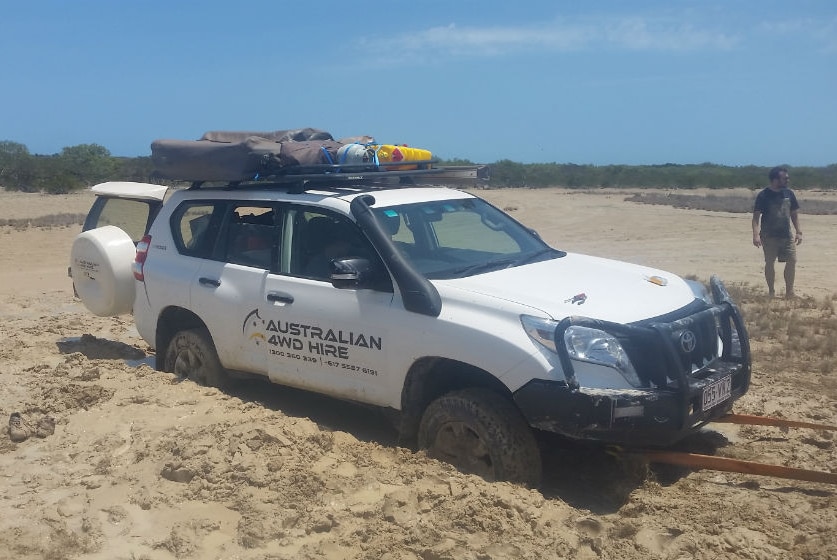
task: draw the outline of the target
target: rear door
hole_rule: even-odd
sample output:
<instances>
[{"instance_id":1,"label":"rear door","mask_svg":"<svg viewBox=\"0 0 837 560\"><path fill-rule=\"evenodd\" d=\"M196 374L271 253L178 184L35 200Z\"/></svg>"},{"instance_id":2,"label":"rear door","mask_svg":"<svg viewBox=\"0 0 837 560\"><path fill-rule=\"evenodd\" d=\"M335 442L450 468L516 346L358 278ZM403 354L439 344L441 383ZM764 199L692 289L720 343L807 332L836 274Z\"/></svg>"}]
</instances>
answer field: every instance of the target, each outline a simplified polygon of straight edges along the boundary
<instances>
[{"instance_id":1,"label":"rear door","mask_svg":"<svg viewBox=\"0 0 837 560\"><path fill-rule=\"evenodd\" d=\"M124 231L131 237L135 244L139 242L146 233L163 204L168 188L163 186L142 183L120 182L110 182L94 186L91 190L97 196L85 220L82 231L86 231L107 225L112 225L118 227Z\"/></svg>"},{"instance_id":2,"label":"rear door","mask_svg":"<svg viewBox=\"0 0 837 560\"><path fill-rule=\"evenodd\" d=\"M148 231L161 208L169 189L165 186L130 182L106 182L90 188L97 197L87 215L81 233L74 239L67 276L73 280L73 291L90 310L99 315L108 316L130 312L134 299L134 282L130 267L134 259L136 245Z\"/></svg>"},{"instance_id":3,"label":"rear door","mask_svg":"<svg viewBox=\"0 0 837 560\"><path fill-rule=\"evenodd\" d=\"M257 322L266 304L263 296L266 278L278 265L279 216L274 203L253 201L218 201L211 216L201 217L196 214L192 221L203 220L205 225L195 225L197 229L207 228L206 235L215 241L213 246L201 242L197 244L202 257L200 267L192 281L190 290L191 308L207 325L222 363L226 368L263 375L267 374L267 354L263 334L252 328L253 323ZM194 210L206 208L196 201Z\"/></svg>"}]
</instances>

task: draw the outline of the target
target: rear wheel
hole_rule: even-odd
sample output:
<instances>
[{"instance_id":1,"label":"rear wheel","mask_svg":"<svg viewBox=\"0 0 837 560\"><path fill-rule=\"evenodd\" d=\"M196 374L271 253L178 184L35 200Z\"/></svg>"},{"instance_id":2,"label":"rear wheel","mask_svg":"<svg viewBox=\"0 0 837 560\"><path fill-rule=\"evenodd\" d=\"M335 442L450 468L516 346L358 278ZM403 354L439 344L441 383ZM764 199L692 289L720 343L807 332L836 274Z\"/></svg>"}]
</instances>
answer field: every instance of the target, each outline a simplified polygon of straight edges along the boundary
<instances>
[{"instance_id":1,"label":"rear wheel","mask_svg":"<svg viewBox=\"0 0 837 560\"><path fill-rule=\"evenodd\" d=\"M223 388L228 385L229 378L219 359L210 335L205 327L180 331L172 338L164 355L164 370L185 378L188 378L199 384L214 387Z\"/></svg>"},{"instance_id":2,"label":"rear wheel","mask_svg":"<svg viewBox=\"0 0 837 560\"><path fill-rule=\"evenodd\" d=\"M503 480L538 486L542 473L541 455L534 435L517 408L505 398L493 391L479 388L471 388L446 394L433 401L424 412L419 428L418 441L420 447L427 449L429 455L452 464L464 472L478 475L488 480Z\"/></svg>"}]
</instances>

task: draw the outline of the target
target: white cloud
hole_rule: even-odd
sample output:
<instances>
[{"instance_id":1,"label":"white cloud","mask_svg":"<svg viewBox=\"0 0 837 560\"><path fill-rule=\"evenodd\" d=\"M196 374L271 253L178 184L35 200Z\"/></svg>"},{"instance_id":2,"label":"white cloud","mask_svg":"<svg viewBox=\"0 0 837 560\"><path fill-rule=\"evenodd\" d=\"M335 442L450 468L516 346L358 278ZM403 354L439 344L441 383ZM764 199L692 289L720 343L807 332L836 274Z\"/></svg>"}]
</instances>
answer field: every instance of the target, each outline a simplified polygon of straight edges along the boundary
<instances>
[{"instance_id":1,"label":"white cloud","mask_svg":"<svg viewBox=\"0 0 837 560\"><path fill-rule=\"evenodd\" d=\"M587 19L582 21L558 21L542 25L481 27L450 25L430 28L425 30L391 37L374 41L379 47L383 42L394 48L402 49L408 52L476 56L492 56L538 50L552 52L617 50L652 51L662 51L729 50L737 44L739 38L719 30L701 29L692 24L685 24L669 19L630 17L620 18Z\"/></svg>"},{"instance_id":2,"label":"white cloud","mask_svg":"<svg viewBox=\"0 0 837 560\"><path fill-rule=\"evenodd\" d=\"M678 22L665 20L652 20L641 18L629 18L604 23L604 44L633 50L656 51L671 51L730 50L739 42L738 38L722 31L698 28L691 24L682 24Z\"/></svg>"},{"instance_id":3,"label":"white cloud","mask_svg":"<svg viewBox=\"0 0 837 560\"><path fill-rule=\"evenodd\" d=\"M578 50L590 41L592 30L579 27L569 29L510 27L488 27L484 28L460 27L452 24L444 27L436 27L410 35L403 35L391 39L410 49L418 50L429 49L457 54L488 55L500 54L512 51L528 50L538 48L548 48L552 50Z\"/></svg>"},{"instance_id":4,"label":"white cloud","mask_svg":"<svg viewBox=\"0 0 837 560\"><path fill-rule=\"evenodd\" d=\"M812 43L820 51L826 53L837 53L837 17L826 19L801 18L797 19L765 22L759 26L759 30L764 34L776 37L780 37L799 42Z\"/></svg>"}]
</instances>

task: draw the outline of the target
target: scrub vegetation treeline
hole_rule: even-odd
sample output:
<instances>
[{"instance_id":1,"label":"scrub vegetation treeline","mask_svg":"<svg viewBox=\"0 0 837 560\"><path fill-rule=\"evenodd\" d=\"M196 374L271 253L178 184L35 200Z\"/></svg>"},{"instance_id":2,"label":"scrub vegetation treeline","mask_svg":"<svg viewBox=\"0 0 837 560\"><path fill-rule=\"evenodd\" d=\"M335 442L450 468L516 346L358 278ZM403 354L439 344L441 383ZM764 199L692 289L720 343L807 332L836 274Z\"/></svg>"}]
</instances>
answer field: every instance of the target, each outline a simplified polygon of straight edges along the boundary
<instances>
[{"instance_id":1,"label":"scrub vegetation treeline","mask_svg":"<svg viewBox=\"0 0 837 560\"><path fill-rule=\"evenodd\" d=\"M489 186L496 188L519 187L535 188L553 186L573 188L652 188L673 189L746 187L759 188L767 184L767 167L752 166L732 167L713 164L611 165L600 166L565 163L539 163L525 164L503 159L490 165L491 170ZM49 155L31 154L24 144L6 140L0 142L0 185L8 190L32 192L66 193L85 188L106 180L150 181L154 169L150 157L113 157L108 149L98 144L84 144L63 148L60 153ZM792 167L792 186L796 189L837 189L837 163L824 167ZM440 162L443 165L472 165L470 160L455 159Z\"/></svg>"},{"instance_id":2,"label":"scrub vegetation treeline","mask_svg":"<svg viewBox=\"0 0 837 560\"><path fill-rule=\"evenodd\" d=\"M752 165L735 167L706 163L696 164L626 165L605 165L601 166L552 163L521 164L504 159L491 165L491 187L536 187L557 186L571 188L655 188L663 189L730 188L736 187L761 188L767 186L769 168ZM837 163L824 167L791 167L791 183L794 189L837 189Z\"/></svg>"},{"instance_id":3,"label":"scrub vegetation treeline","mask_svg":"<svg viewBox=\"0 0 837 560\"><path fill-rule=\"evenodd\" d=\"M10 141L0 141L0 185L7 190L64 194L110 180L147 181L152 171L152 167L150 157L129 158L112 156L107 148L97 144L84 144L63 148L60 153L52 155L43 155L31 154L25 145Z\"/></svg>"},{"instance_id":4,"label":"scrub vegetation treeline","mask_svg":"<svg viewBox=\"0 0 837 560\"><path fill-rule=\"evenodd\" d=\"M719 194L687 194L670 190L651 189L638 193L634 193L626 197L625 201L647 204L671 206L677 208L736 213L749 213L753 211L755 200L758 190L754 188L748 196L737 194L730 194L726 191ZM837 201L819 200L815 203L801 202L802 206L800 212L810 215L837 215ZM594 192L604 192L598 190Z\"/></svg>"}]
</instances>

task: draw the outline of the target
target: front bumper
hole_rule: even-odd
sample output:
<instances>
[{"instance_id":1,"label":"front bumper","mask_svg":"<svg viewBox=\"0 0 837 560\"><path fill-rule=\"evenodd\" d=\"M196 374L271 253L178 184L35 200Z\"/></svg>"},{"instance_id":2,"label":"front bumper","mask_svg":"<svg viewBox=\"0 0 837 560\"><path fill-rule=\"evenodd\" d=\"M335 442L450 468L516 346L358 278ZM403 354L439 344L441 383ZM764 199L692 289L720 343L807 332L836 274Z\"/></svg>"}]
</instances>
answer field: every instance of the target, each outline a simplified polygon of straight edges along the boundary
<instances>
[{"instance_id":1,"label":"front bumper","mask_svg":"<svg viewBox=\"0 0 837 560\"><path fill-rule=\"evenodd\" d=\"M620 325L578 317L565 319L556 331L557 346L563 350L563 332L571 325L585 325L608 331L620 340L648 386L635 389L606 389L581 387L575 380L572 362L566 353L561 355L566 381L533 380L514 393L514 400L532 427L573 438L632 445L668 445L681 439L701 426L729 412L734 402L746 393L750 385L751 359L748 337L739 311L718 279L713 277L711 285L715 305L670 321L649 321L634 325ZM704 410L704 389L729 377L731 395L721 402L712 402ZM698 341L688 353L681 347L684 331ZM717 355L719 337L723 351Z\"/></svg>"}]
</instances>

